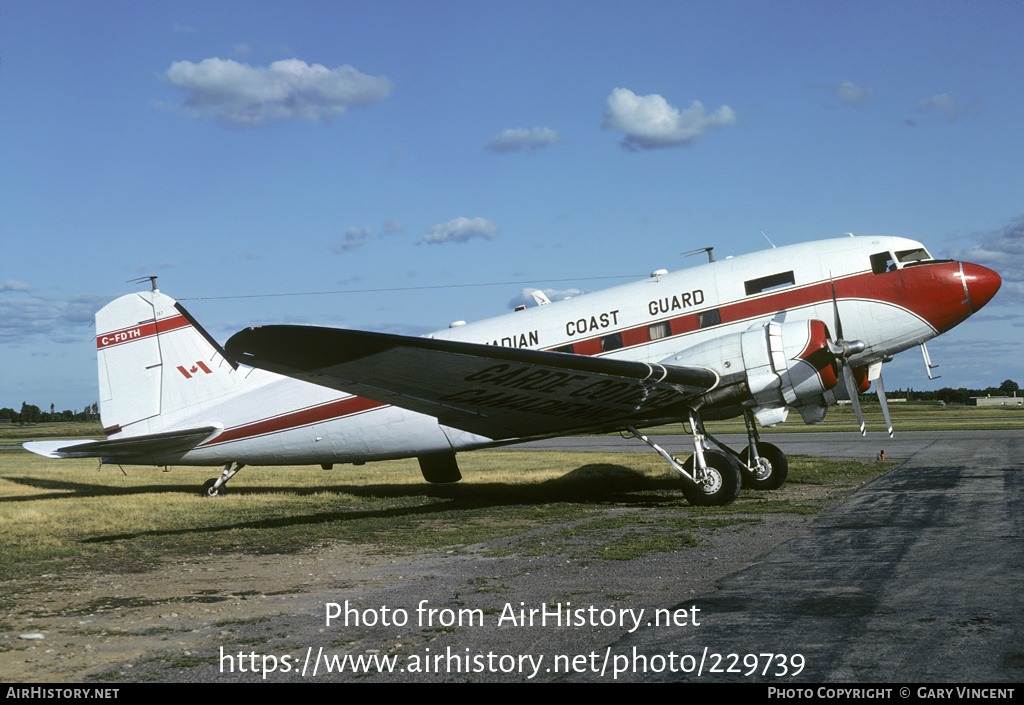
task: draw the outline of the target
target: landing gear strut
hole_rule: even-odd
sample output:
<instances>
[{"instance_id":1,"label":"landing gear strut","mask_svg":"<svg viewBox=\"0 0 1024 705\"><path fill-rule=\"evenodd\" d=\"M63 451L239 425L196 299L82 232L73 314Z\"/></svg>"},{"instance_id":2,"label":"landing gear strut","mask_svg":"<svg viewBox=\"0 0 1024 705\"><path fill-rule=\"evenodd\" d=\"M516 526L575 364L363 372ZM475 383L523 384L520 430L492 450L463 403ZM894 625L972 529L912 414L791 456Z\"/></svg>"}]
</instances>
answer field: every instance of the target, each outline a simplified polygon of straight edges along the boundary
<instances>
[{"instance_id":1,"label":"landing gear strut","mask_svg":"<svg viewBox=\"0 0 1024 705\"><path fill-rule=\"evenodd\" d=\"M631 426L627 428L632 435L648 445L662 456L683 478L683 494L690 503L699 506L723 506L732 502L738 497L741 484L741 477L739 464L730 454L712 449L707 441L708 436L703 432L703 426L694 412L690 414L690 424L694 439L694 454L683 463Z\"/></svg>"},{"instance_id":2,"label":"landing gear strut","mask_svg":"<svg viewBox=\"0 0 1024 705\"><path fill-rule=\"evenodd\" d=\"M744 414L748 438L748 446L739 457L742 466L743 488L758 490L772 490L780 488L785 482L788 472L788 462L784 453L775 445L760 441L751 411L745 409Z\"/></svg>"},{"instance_id":3,"label":"landing gear strut","mask_svg":"<svg viewBox=\"0 0 1024 705\"><path fill-rule=\"evenodd\" d=\"M634 437L644 442L661 455L683 478L683 494L691 504L703 506L721 506L729 504L737 498L741 487L757 490L773 490L783 486L788 473L788 464L785 454L775 445L760 441L752 413L748 409L744 414L748 438L748 447L738 454L707 433L699 414L690 412L689 424L694 444L694 454L683 463L631 426L626 428Z\"/></svg>"},{"instance_id":4,"label":"landing gear strut","mask_svg":"<svg viewBox=\"0 0 1024 705\"><path fill-rule=\"evenodd\" d=\"M694 454L684 463L684 468L694 472L695 478L703 474L704 482L698 482L698 488L689 488L684 485L683 492L687 500L692 504L699 506L723 506L731 503L738 497L742 483L742 470L735 453L707 433L700 415L692 410L689 415L689 424L694 444ZM711 447L713 442L721 450L716 450Z\"/></svg>"},{"instance_id":5,"label":"landing gear strut","mask_svg":"<svg viewBox=\"0 0 1024 705\"><path fill-rule=\"evenodd\" d=\"M220 477L211 479L204 483L200 494L204 496L213 497L226 495L227 491L226 483L245 466L241 463L237 463L235 468L232 470L233 463L228 462L225 466Z\"/></svg>"}]
</instances>

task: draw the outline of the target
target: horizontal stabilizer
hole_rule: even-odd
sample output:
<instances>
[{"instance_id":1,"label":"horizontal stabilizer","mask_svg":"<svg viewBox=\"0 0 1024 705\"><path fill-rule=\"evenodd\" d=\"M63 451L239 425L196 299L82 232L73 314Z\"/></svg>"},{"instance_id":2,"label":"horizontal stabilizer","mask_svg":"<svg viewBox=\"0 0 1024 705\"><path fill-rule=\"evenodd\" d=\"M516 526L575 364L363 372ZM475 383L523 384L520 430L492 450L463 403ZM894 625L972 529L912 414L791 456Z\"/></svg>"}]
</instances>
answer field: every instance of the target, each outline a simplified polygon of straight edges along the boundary
<instances>
[{"instance_id":1,"label":"horizontal stabilizer","mask_svg":"<svg viewBox=\"0 0 1024 705\"><path fill-rule=\"evenodd\" d=\"M201 427L111 440L75 442L64 440L25 442L22 447L36 454L55 459L93 457L109 458L116 461L125 461L157 455L164 455L187 452L220 429L214 426Z\"/></svg>"},{"instance_id":2,"label":"horizontal stabilizer","mask_svg":"<svg viewBox=\"0 0 1024 705\"><path fill-rule=\"evenodd\" d=\"M228 356L241 363L436 417L442 424L495 439L509 439L586 429L609 429L683 414L682 403L713 388L718 381L717 373L702 367L684 367L446 340L307 326L267 326L239 331L225 344Z\"/></svg>"}]
</instances>

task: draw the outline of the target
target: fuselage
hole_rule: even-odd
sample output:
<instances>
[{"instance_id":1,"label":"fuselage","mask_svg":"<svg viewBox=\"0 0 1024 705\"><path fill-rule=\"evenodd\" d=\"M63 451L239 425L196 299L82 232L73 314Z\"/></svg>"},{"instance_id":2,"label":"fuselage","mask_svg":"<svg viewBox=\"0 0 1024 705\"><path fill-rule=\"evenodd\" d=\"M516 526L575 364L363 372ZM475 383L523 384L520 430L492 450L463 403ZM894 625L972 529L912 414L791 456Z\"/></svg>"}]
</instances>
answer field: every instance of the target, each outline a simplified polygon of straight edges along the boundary
<instances>
[{"instance_id":1,"label":"fuselage","mask_svg":"<svg viewBox=\"0 0 1024 705\"><path fill-rule=\"evenodd\" d=\"M701 343L772 321L819 319L832 327L838 306L845 337L864 341L864 350L850 360L855 365L878 364L957 325L986 303L999 287L999 275L975 264L933 260L920 242L894 237L850 237L782 247L716 261L640 281L438 331L430 337L494 345L655 362L659 362ZM153 464L330 464L415 456L436 452L493 446L493 440L440 425L433 417L258 370L222 365L210 373L235 376L220 395L139 421L129 432L140 434L213 424L222 429L218 435L183 454L151 458ZM160 336L179 334L173 329Z\"/></svg>"},{"instance_id":2,"label":"fuselage","mask_svg":"<svg viewBox=\"0 0 1024 705\"><path fill-rule=\"evenodd\" d=\"M860 363L892 355L929 340L969 316L971 311L959 262L931 260L922 244L902 238L853 237L781 247L726 259L554 303L436 332L432 337L659 362L684 348L770 320L818 318L830 323L834 317L831 288L833 283L847 334L865 341L867 348L855 361ZM877 254L879 263L873 271L871 258ZM903 253L908 262L899 262L896 253ZM924 261L929 262L927 269L915 269Z\"/></svg>"}]
</instances>

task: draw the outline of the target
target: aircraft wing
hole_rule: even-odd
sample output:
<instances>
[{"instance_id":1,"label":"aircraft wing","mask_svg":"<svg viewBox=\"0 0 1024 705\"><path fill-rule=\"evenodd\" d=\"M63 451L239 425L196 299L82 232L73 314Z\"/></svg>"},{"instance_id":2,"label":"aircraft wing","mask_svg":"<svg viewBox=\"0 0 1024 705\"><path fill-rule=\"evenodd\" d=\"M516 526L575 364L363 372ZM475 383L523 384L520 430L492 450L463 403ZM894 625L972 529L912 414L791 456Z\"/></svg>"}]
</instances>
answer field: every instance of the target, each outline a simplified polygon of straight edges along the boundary
<instances>
[{"instance_id":1,"label":"aircraft wing","mask_svg":"<svg viewBox=\"0 0 1024 705\"><path fill-rule=\"evenodd\" d=\"M720 378L713 370L695 366L681 367L463 342L339 329L299 326L267 326L240 331L227 342L226 350L237 362L433 416L442 424L498 440L564 433L579 430L608 430L657 420L661 422L686 415L685 401L714 388Z\"/></svg>"},{"instance_id":2,"label":"aircraft wing","mask_svg":"<svg viewBox=\"0 0 1024 705\"><path fill-rule=\"evenodd\" d=\"M66 440L26 442L22 447L34 453L55 459L93 457L111 458L119 461L128 462L152 456L186 452L220 429L217 427L209 426L200 428L188 429L109 440L71 442Z\"/></svg>"}]
</instances>

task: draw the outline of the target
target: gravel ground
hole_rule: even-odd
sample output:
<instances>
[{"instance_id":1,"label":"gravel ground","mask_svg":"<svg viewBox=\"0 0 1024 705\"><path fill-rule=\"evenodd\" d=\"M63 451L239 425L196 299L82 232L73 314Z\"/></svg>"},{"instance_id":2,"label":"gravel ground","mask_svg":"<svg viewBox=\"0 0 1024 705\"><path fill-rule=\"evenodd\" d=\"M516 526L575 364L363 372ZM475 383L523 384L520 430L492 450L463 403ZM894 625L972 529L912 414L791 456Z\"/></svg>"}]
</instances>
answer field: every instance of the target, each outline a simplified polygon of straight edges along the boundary
<instances>
[{"instance_id":1,"label":"gravel ground","mask_svg":"<svg viewBox=\"0 0 1024 705\"><path fill-rule=\"evenodd\" d=\"M453 552L411 556L378 555L365 547L331 543L294 555L231 555L170 562L142 574L60 574L2 586L7 597L0 636L0 680L7 682L206 682L263 680L263 669L275 666L266 681L312 681L312 661L304 677L299 672L308 655L380 657L397 655L400 672L324 673L322 660L315 681L539 681L556 679L561 674L535 667L539 656L549 669L556 656L590 669L596 654L627 632L642 608L645 622L660 608L675 614L676 624L665 629L709 629L705 617L688 611L688 600L714 592L719 579L751 565L779 544L805 532L813 517L778 514L763 516L763 524L726 527L706 535L697 547L671 552L654 552L629 560L580 560L554 555L531 557L516 555L512 540L504 539ZM521 625L508 616L544 607L577 610L578 625ZM788 485L776 494L795 499L833 498L851 490ZM355 608L348 627L340 617L326 624L329 603ZM615 507L608 512L640 512L644 509ZM493 557L493 548L507 549L507 557ZM419 605L437 612L417 612Z\"/></svg>"}]
</instances>

